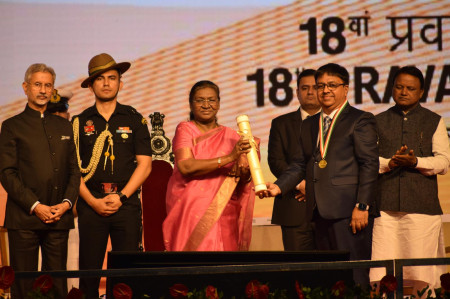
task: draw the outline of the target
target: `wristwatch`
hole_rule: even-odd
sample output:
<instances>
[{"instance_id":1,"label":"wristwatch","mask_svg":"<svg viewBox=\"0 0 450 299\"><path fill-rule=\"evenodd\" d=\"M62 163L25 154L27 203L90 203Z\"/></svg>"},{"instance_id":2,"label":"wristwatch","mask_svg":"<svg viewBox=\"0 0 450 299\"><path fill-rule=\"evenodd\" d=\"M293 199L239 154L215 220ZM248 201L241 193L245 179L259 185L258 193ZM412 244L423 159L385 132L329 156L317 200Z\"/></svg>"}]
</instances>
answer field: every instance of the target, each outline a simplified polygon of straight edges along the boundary
<instances>
[{"instance_id":1,"label":"wristwatch","mask_svg":"<svg viewBox=\"0 0 450 299\"><path fill-rule=\"evenodd\" d=\"M119 195L120 199L120 200L122 203L123 204L127 199L128 201L128 197L124 194L121 192L116 193Z\"/></svg>"},{"instance_id":2,"label":"wristwatch","mask_svg":"<svg viewBox=\"0 0 450 299\"><path fill-rule=\"evenodd\" d=\"M362 211L367 211L369 210L369 206L367 204L361 203L356 203L355 207Z\"/></svg>"}]
</instances>

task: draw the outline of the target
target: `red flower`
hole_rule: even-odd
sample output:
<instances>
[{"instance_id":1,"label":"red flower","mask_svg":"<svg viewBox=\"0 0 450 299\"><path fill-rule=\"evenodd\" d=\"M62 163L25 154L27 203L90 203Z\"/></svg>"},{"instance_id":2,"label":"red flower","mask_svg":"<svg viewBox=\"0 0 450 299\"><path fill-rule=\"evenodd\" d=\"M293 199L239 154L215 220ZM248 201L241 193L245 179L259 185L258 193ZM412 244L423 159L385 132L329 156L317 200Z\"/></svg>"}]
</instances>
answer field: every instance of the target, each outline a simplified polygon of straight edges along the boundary
<instances>
[{"instance_id":1,"label":"red flower","mask_svg":"<svg viewBox=\"0 0 450 299\"><path fill-rule=\"evenodd\" d=\"M6 290L6 289L10 288L14 281L15 275L13 270L12 267L8 266L4 266L0 268L0 289Z\"/></svg>"},{"instance_id":2,"label":"red flower","mask_svg":"<svg viewBox=\"0 0 450 299\"><path fill-rule=\"evenodd\" d=\"M306 298L301 286L300 285L297 280L295 283L295 285L296 291L299 299L304 299Z\"/></svg>"},{"instance_id":3,"label":"red flower","mask_svg":"<svg viewBox=\"0 0 450 299\"><path fill-rule=\"evenodd\" d=\"M380 284L380 293L390 293L396 291L397 287L397 281L394 275L388 274L381 279Z\"/></svg>"},{"instance_id":4,"label":"red flower","mask_svg":"<svg viewBox=\"0 0 450 299\"><path fill-rule=\"evenodd\" d=\"M36 290L43 294L47 294L49 292L53 285L53 280L51 276L46 274L40 276L34 281L33 286L33 290Z\"/></svg>"},{"instance_id":5,"label":"red flower","mask_svg":"<svg viewBox=\"0 0 450 299\"><path fill-rule=\"evenodd\" d=\"M208 285L205 291L206 295L206 297L208 299L219 299L218 293L216 288L213 286L209 285L209 287Z\"/></svg>"},{"instance_id":6,"label":"red flower","mask_svg":"<svg viewBox=\"0 0 450 299\"><path fill-rule=\"evenodd\" d=\"M175 284L169 289L171 297L174 298L183 298L187 297L188 293L188 289L185 285L181 284Z\"/></svg>"},{"instance_id":7,"label":"red flower","mask_svg":"<svg viewBox=\"0 0 450 299\"><path fill-rule=\"evenodd\" d=\"M80 299L84 298L84 294L83 293L80 289L73 287L72 288L67 295L66 299Z\"/></svg>"},{"instance_id":8,"label":"red flower","mask_svg":"<svg viewBox=\"0 0 450 299\"><path fill-rule=\"evenodd\" d=\"M346 291L346 287L345 282L341 280L341 281L336 282L334 286L332 287L331 292L334 297L340 298L344 297Z\"/></svg>"},{"instance_id":9,"label":"red flower","mask_svg":"<svg viewBox=\"0 0 450 299\"><path fill-rule=\"evenodd\" d=\"M441 284L442 289L446 291L450 291L450 273L445 273L440 276Z\"/></svg>"},{"instance_id":10,"label":"red flower","mask_svg":"<svg viewBox=\"0 0 450 299\"><path fill-rule=\"evenodd\" d=\"M265 299L268 298L269 294L269 289L268 285L264 284L261 284L260 282L256 280L252 280L247 284L245 292L247 298L261 299Z\"/></svg>"},{"instance_id":11,"label":"red flower","mask_svg":"<svg viewBox=\"0 0 450 299\"><path fill-rule=\"evenodd\" d=\"M127 284L123 283L117 283L113 288L113 295L114 299L131 299L133 294L132 290Z\"/></svg>"},{"instance_id":12,"label":"red flower","mask_svg":"<svg viewBox=\"0 0 450 299\"><path fill-rule=\"evenodd\" d=\"M262 284L264 285L260 285L258 293L259 297L257 298L261 299L265 299L268 298L269 294L269 288L267 284Z\"/></svg>"},{"instance_id":13,"label":"red flower","mask_svg":"<svg viewBox=\"0 0 450 299\"><path fill-rule=\"evenodd\" d=\"M246 286L245 292L246 296L246 298L258 298L260 283L258 280L251 280Z\"/></svg>"}]
</instances>

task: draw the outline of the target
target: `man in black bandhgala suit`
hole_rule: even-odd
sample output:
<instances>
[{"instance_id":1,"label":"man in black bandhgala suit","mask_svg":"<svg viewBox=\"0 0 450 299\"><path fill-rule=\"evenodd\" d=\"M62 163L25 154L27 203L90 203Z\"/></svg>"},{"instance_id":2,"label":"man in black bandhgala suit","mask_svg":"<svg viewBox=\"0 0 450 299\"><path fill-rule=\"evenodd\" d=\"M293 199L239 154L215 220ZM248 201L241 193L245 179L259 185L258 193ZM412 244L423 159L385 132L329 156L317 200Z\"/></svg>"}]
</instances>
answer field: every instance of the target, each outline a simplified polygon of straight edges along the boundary
<instances>
[{"instance_id":1,"label":"man in black bandhgala suit","mask_svg":"<svg viewBox=\"0 0 450 299\"><path fill-rule=\"evenodd\" d=\"M8 230L10 263L15 271L37 271L39 247L42 253L42 271L66 270L68 240L69 230L75 227L71 208L78 196L80 180L80 175L76 160L72 126L68 120L46 111L46 106L53 94L55 77L53 69L43 64L33 64L27 70L23 84L24 91L28 98L28 102L23 112L3 122L0 137L0 181L8 194L5 217L5 226ZM26 298L28 292L32 290L33 281L29 279L16 279L11 290L13 299ZM58 298L64 298L67 293L67 278L53 279Z\"/></svg>"}]
</instances>

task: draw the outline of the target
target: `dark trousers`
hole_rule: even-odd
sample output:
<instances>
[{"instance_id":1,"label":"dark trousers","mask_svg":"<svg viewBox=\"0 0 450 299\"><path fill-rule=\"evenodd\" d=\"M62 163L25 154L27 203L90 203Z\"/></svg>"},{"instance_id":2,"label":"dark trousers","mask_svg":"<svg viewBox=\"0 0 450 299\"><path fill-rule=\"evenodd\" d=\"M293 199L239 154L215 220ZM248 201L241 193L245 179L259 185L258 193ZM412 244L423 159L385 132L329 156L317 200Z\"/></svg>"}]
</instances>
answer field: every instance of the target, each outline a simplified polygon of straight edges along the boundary
<instances>
[{"instance_id":1,"label":"dark trousers","mask_svg":"<svg viewBox=\"0 0 450 299\"><path fill-rule=\"evenodd\" d=\"M108 241L108 237L110 236L113 251L138 251L142 239L141 226L142 221L140 205L129 205L125 204L113 215L105 217L99 215L88 206L79 207L78 212L79 238L80 236L79 247L79 266L80 270L95 269L102 269L103 263ZM89 278L80 278L80 288L86 296L87 299L98 298L99 294L98 290L100 281L100 277Z\"/></svg>"},{"instance_id":2,"label":"dark trousers","mask_svg":"<svg viewBox=\"0 0 450 299\"><path fill-rule=\"evenodd\" d=\"M293 251L312 250L316 249L314 237L313 223L305 223L299 226L281 226L282 234L283 245L285 251Z\"/></svg>"},{"instance_id":3,"label":"dark trousers","mask_svg":"<svg viewBox=\"0 0 450 299\"><path fill-rule=\"evenodd\" d=\"M369 223L367 227L353 235L350 225L351 218L339 219L335 219L331 220L322 218L318 213L315 213L314 219L315 223L315 228L317 247L320 250L344 250L350 252L350 260L371 260L372 239L373 223L373 218L369 216ZM353 278L355 282L363 287L369 286L369 269L359 268L355 268L353 271Z\"/></svg>"},{"instance_id":4,"label":"dark trousers","mask_svg":"<svg viewBox=\"0 0 450 299\"><path fill-rule=\"evenodd\" d=\"M41 248L42 258L42 271L61 270L66 270L68 240L69 230L20 230L8 229L8 234L10 257L10 263L14 271L38 271L39 247ZM16 279L11 289L11 295L13 299L21 299L26 298L27 293L32 291L33 279ZM67 278L53 278L54 288L57 293L57 297L65 298L67 294Z\"/></svg>"}]
</instances>

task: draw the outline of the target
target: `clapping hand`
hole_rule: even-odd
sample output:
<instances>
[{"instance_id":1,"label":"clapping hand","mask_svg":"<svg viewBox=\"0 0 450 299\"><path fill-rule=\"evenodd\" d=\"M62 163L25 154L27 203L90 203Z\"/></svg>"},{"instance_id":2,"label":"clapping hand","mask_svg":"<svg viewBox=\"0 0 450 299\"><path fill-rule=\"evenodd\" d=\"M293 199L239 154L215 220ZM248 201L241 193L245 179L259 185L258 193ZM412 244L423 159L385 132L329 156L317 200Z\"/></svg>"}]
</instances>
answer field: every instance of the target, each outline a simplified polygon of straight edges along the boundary
<instances>
[{"instance_id":1,"label":"clapping hand","mask_svg":"<svg viewBox=\"0 0 450 299\"><path fill-rule=\"evenodd\" d=\"M403 145L399 150L397 150L395 155L393 155L388 165L390 169L392 169L398 167L413 167L415 166L417 162L417 158L415 155L413 150L408 150L408 149L407 145Z\"/></svg>"}]
</instances>

